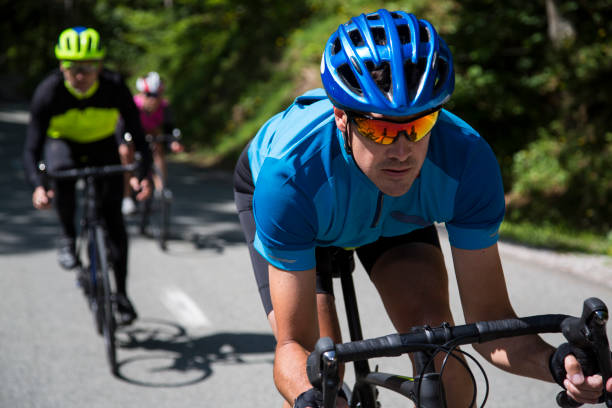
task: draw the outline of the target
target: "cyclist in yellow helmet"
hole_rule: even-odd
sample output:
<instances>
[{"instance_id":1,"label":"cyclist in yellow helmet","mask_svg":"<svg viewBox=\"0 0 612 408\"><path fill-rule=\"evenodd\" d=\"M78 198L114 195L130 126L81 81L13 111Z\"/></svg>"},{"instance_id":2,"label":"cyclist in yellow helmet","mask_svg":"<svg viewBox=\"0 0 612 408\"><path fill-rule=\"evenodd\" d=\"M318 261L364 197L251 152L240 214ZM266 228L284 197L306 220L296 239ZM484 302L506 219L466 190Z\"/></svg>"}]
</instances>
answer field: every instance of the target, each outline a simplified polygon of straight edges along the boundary
<instances>
[{"instance_id":1,"label":"cyclist in yellow helmet","mask_svg":"<svg viewBox=\"0 0 612 408\"><path fill-rule=\"evenodd\" d=\"M32 199L34 207L38 209L50 208L53 200L59 218L61 229L59 244L58 261L64 269L73 269L79 264L75 252L75 182L68 180L53 180L49 190L44 184L36 164L44 157L48 170L53 171L77 167L106 165L120 163L114 132L118 119L122 117L129 132L133 135L135 144L143 159L138 174L130 179L130 183L142 201L151 194L151 182L146 176L150 171L151 153L145 140L138 113L130 91L119 74L103 68L104 49L98 32L94 28L74 27L61 32L54 52L59 62L59 70L54 71L39 84L32 99L24 153L24 165L28 179L34 188ZM121 323L128 324L136 318L137 314L127 295L126 288L128 239L121 209L124 178L120 175L103 179L100 187L103 191L101 207L109 235L109 243L117 285L117 302Z\"/></svg>"}]
</instances>

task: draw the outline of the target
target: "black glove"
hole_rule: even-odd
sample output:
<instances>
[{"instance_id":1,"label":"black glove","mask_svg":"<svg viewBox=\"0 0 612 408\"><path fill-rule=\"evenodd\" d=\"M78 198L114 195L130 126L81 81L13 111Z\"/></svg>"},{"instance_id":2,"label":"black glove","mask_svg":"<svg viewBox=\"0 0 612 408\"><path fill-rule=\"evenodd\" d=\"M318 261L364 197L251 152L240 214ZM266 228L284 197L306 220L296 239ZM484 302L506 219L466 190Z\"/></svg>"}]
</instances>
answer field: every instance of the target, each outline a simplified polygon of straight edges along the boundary
<instances>
[{"instance_id":1,"label":"black glove","mask_svg":"<svg viewBox=\"0 0 612 408\"><path fill-rule=\"evenodd\" d=\"M293 408L304 408L308 407L317 408L321 408L323 405L323 396L321 391L314 388L312 388L302 393L295 399L294 403Z\"/></svg>"},{"instance_id":2,"label":"black glove","mask_svg":"<svg viewBox=\"0 0 612 408\"><path fill-rule=\"evenodd\" d=\"M557 349L550 358L549 365L553 378L561 387L565 388L563 383L567 375L564 364L565 357L571 353L575 356L579 363L585 376L590 376L600 372L595 353L590 350L586 350L573 346L568 343L562 343Z\"/></svg>"}]
</instances>

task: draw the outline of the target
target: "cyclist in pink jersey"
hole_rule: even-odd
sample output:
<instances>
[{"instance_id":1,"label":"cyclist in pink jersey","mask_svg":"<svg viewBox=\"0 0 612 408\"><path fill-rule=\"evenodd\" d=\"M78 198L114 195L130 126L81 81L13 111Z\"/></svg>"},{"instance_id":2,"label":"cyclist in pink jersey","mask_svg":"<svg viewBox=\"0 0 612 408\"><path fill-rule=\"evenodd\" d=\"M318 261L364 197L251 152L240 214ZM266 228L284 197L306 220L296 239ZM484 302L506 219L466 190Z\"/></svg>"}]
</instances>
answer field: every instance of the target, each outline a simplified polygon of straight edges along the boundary
<instances>
[{"instance_id":1,"label":"cyclist in pink jersey","mask_svg":"<svg viewBox=\"0 0 612 408\"><path fill-rule=\"evenodd\" d=\"M171 135L175 134L175 127L168 100L163 97L164 84L157 72L150 72L145 76L137 79L136 86L138 93L134 95L134 101L139 110L141 123L146 134L153 137L165 134ZM164 142L152 141L151 146L154 163L160 169L164 179L167 175ZM128 187L124 193L122 209L125 215L132 213L137 209L131 197L131 192ZM122 162L131 162L133 158L133 148L121 138L122 142L119 149ZM176 137L166 143L169 150L174 153L182 152L185 148ZM160 189L162 181L154 175L153 179L156 188ZM119 130L118 134L123 135Z\"/></svg>"}]
</instances>

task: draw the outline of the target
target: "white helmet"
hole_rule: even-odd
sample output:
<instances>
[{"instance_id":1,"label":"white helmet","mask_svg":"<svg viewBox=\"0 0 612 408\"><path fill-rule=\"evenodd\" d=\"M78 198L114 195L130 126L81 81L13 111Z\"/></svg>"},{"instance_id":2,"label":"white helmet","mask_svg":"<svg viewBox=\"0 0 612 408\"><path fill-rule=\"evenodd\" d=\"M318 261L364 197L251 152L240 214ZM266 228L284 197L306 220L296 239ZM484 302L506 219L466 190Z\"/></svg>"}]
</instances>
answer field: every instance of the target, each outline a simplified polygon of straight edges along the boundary
<instances>
[{"instance_id":1,"label":"white helmet","mask_svg":"<svg viewBox=\"0 0 612 408\"><path fill-rule=\"evenodd\" d=\"M156 96L162 93L164 86L158 73L156 72L149 72L146 77L141 77L137 79L136 83L137 91L148 94L152 94L152 96Z\"/></svg>"}]
</instances>

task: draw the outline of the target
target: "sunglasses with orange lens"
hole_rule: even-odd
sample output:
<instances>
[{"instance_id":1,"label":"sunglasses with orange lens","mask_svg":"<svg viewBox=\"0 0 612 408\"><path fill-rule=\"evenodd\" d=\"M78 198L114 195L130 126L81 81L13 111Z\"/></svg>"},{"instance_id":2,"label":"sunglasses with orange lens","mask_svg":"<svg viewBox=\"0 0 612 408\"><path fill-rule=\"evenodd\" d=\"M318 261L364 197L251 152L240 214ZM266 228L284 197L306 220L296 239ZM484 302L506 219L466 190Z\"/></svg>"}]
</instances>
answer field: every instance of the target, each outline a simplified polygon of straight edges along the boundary
<instances>
[{"instance_id":1,"label":"sunglasses with orange lens","mask_svg":"<svg viewBox=\"0 0 612 408\"><path fill-rule=\"evenodd\" d=\"M438 110L431 113L408 122L396 122L380 119L373 118L362 114L348 113L349 118L356 126L359 133L365 137L379 144L387 145L392 143L401 135L406 135L409 140L416 142L420 140L428 134L434 126L437 120L440 111Z\"/></svg>"}]
</instances>

